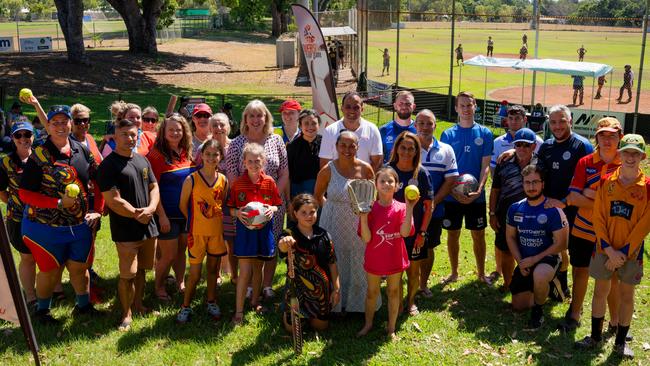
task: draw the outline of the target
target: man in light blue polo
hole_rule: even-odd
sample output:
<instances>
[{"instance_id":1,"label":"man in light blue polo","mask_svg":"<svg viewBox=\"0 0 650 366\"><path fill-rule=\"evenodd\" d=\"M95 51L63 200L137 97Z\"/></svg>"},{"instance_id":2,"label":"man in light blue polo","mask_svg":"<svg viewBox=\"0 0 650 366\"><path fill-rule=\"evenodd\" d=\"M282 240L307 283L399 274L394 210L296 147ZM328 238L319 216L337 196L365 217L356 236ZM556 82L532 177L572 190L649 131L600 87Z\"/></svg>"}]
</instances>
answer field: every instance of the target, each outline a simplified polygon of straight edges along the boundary
<instances>
[{"instance_id":1,"label":"man in light blue polo","mask_svg":"<svg viewBox=\"0 0 650 366\"><path fill-rule=\"evenodd\" d=\"M410 91L404 90L397 93L394 104L393 104L396 115L395 120L390 121L379 129L381 136L383 151L383 162L386 163L390 160L393 144L396 139L402 132L407 131L414 133L416 133L414 122L411 117L416 107L413 94Z\"/></svg>"}]
</instances>

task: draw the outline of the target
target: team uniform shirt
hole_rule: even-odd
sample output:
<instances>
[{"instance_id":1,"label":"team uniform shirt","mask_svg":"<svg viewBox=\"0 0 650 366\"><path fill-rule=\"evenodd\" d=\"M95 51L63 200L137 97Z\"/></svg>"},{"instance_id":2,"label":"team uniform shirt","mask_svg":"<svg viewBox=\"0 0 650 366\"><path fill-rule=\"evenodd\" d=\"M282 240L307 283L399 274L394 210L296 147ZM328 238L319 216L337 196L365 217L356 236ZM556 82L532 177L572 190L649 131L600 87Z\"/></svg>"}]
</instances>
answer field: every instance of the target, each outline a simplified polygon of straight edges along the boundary
<instances>
[{"instance_id":1,"label":"team uniform shirt","mask_svg":"<svg viewBox=\"0 0 650 366\"><path fill-rule=\"evenodd\" d=\"M320 150L322 139L322 135L317 135L312 142L307 141L301 136L300 136L292 141L287 145L287 154L289 173L291 183L299 183L308 180L316 179L318 173L320 169L320 161L318 155Z\"/></svg>"},{"instance_id":2,"label":"team uniform shirt","mask_svg":"<svg viewBox=\"0 0 650 366\"><path fill-rule=\"evenodd\" d=\"M407 131L411 132L415 134L416 132L413 119L411 120L408 126L401 126L398 122L393 120L382 126L379 130L381 136L383 155L384 155L383 160L386 164L390 159L391 154L395 140L402 132Z\"/></svg>"},{"instance_id":3,"label":"team uniform shirt","mask_svg":"<svg viewBox=\"0 0 650 366\"><path fill-rule=\"evenodd\" d=\"M618 156L609 164L605 163L601 158L597 148L595 152L584 157L579 160L570 186L568 191L573 191L581 194L587 188L597 191L603 178L614 172L621 164L620 158ZM593 243L596 239L592 223L593 209L589 208L579 207L573 223L571 234L575 236L589 241Z\"/></svg>"},{"instance_id":4,"label":"team uniform shirt","mask_svg":"<svg viewBox=\"0 0 650 366\"><path fill-rule=\"evenodd\" d=\"M0 173L0 191L7 191L8 195L7 209L6 214L6 219L15 222L21 222L23 215L24 205L19 196L19 187L22 174L26 163L21 161L16 152L12 152L2 158Z\"/></svg>"},{"instance_id":5,"label":"team uniform shirt","mask_svg":"<svg viewBox=\"0 0 650 366\"><path fill-rule=\"evenodd\" d=\"M493 148L493 152L490 164L490 167L494 169L496 166L498 157L504 152L509 150L514 149L514 136L509 133L504 134L494 139ZM536 142L535 153L537 153L544 141L539 135L536 135Z\"/></svg>"},{"instance_id":6,"label":"team uniform shirt","mask_svg":"<svg viewBox=\"0 0 650 366\"><path fill-rule=\"evenodd\" d=\"M170 219L183 219L185 218L179 208L179 205L183 182L192 172L194 168L190 159L185 153L177 157L172 161L168 160L159 150L154 147L146 156L149 161L156 179L159 185L160 199L166 215Z\"/></svg>"},{"instance_id":7,"label":"team uniform shirt","mask_svg":"<svg viewBox=\"0 0 650 366\"><path fill-rule=\"evenodd\" d=\"M557 208L543 208L547 200L536 206L530 206L526 198L511 205L508 211L507 218L507 224L516 228L518 240L518 246L522 259L534 256L544 251L553 245L553 232L559 230L568 225L567 220L562 210Z\"/></svg>"},{"instance_id":8,"label":"team uniform shirt","mask_svg":"<svg viewBox=\"0 0 650 366\"><path fill-rule=\"evenodd\" d=\"M410 172L399 170L396 163L391 163L390 166L397 172L399 180L398 183L398 191L395 192L394 199L402 203L406 203L404 191L407 186L411 184L417 186L420 193L420 198L414 207L413 214L414 225L419 231L425 212L424 201L433 199L434 192L431 186L430 179L427 172L421 166L418 172L416 180L413 176L413 171Z\"/></svg>"},{"instance_id":9,"label":"team uniform shirt","mask_svg":"<svg viewBox=\"0 0 650 366\"><path fill-rule=\"evenodd\" d=\"M449 144L437 141L434 136L431 146L422 148L421 155L421 165L428 173L434 195L442 186L446 178L450 177L454 177L459 175L454 151ZM439 204L435 206L432 218L442 218L444 215L444 204Z\"/></svg>"},{"instance_id":10,"label":"team uniform shirt","mask_svg":"<svg viewBox=\"0 0 650 366\"><path fill-rule=\"evenodd\" d=\"M149 162L146 158L138 154L133 154L129 157L123 156L113 151L99 165L97 182L101 191L105 192L115 189L119 192L120 197L136 208L143 208L148 206L151 201L149 185L157 182ZM142 224L135 219L122 216L109 209L111 237L114 242L136 242L159 236L159 232L153 219L147 224Z\"/></svg>"},{"instance_id":11,"label":"team uniform shirt","mask_svg":"<svg viewBox=\"0 0 650 366\"><path fill-rule=\"evenodd\" d=\"M540 162L546 170L546 174L550 179L545 179L544 192L545 196L557 199L562 199L567 196L569 187L578 162L581 158L593 152L593 148L590 142L585 138L573 132L570 137L565 141L558 143L553 137L545 141L540 148L538 152L538 158ZM574 206L568 206L564 211L571 225L575 216L576 210Z\"/></svg>"},{"instance_id":12,"label":"team uniform shirt","mask_svg":"<svg viewBox=\"0 0 650 366\"><path fill-rule=\"evenodd\" d=\"M500 221L504 222L509 208L512 204L520 201L526 198L523 183L523 178L521 174L522 169L515 154L509 159L504 161L500 164L496 166L493 177L492 185L492 189L500 189L495 212ZM534 155L529 164L532 165L537 165L537 159Z\"/></svg>"},{"instance_id":13,"label":"team uniform shirt","mask_svg":"<svg viewBox=\"0 0 650 366\"><path fill-rule=\"evenodd\" d=\"M189 203L188 216L188 232L194 235L215 236L223 240L222 215L227 195L227 180L223 174L218 174L217 180L209 184L199 171L195 171L189 177L192 182L192 188Z\"/></svg>"},{"instance_id":14,"label":"team uniform shirt","mask_svg":"<svg viewBox=\"0 0 650 366\"><path fill-rule=\"evenodd\" d=\"M645 176L640 170L635 182L627 186L623 186L620 181L620 168L603 181L600 188L597 192L594 204L594 229L597 237L596 246L598 252L604 253L605 248L609 246L626 254L629 260L642 260L644 251L644 238L650 231L650 178Z\"/></svg>"},{"instance_id":15,"label":"team uniform shirt","mask_svg":"<svg viewBox=\"0 0 650 366\"><path fill-rule=\"evenodd\" d=\"M275 181L269 176L262 172L258 181L253 184L246 170L243 175L236 179L230 188L227 204L228 207L239 208L246 206L250 202L256 201L273 206L280 206L282 203Z\"/></svg>"},{"instance_id":16,"label":"team uniform shirt","mask_svg":"<svg viewBox=\"0 0 650 366\"><path fill-rule=\"evenodd\" d=\"M389 206L385 207L380 204L379 201L375 201L368 216L368 225L372 235L370 240L366 245L364 265L365 271L378 276L395 274L404 271L410 264L403 237L400 235L400 228L406 217L406 204L393 200ZM412 221L409 237L415 233ZM360 223L357 231L360 233Z\"/></svg>"},{"instance_id":17,"label":"team uniform shirt","mask_svg":"<svg viewBox=\"0 0 650 366\"><path fill-rule=\"evenodd\" d=\"M91 210L102 212L104 202L96 184L92 184L93 190L88 189L90 183L95 180L98 166L91 152L79 142L69 139L70 150L67 154L61 153L48 137L44 144L36 148L25 165L20 185L19 194L20 198L26 205L26 215L28 220L50 226L69 226L78 225L84 222L85 215ZM57 208L58 201L65 192L66 186L73 183L77 184L80 189L80 195L76 205L63 211Z\"/></svg>"},{"instance_id":18,"label":"team uniform shirt","mask_svg":"<svg viewBox=\"0 0 650 366\"><path fill-rule=\"evenodd\" d=\"M149 131L144 131L138 128L138 136L135 147L133 148L133 152L146 156L153 147L156 139L156 134ZM102 155L104 158L107 156L115 149L116 145L115 141L111 137L106 143L102 151Z\"/></svg>"},{"instance_id":19,"label":"team uniform shirt","mask_svg":"<svg viewBox=\"0 0 650 366\"><path fill-rule=\"evenodd\" d=\"M483 157L491 157L493 150L493 134L489 129L475 122L472 127L468 128L461 127L457 124L444 131L441 136L440 141L450 144L454 152L457 163L459 174L470 174L480 181L482 161ZM485 189L474 202L479 203L485 202ZM457 202L450 194L446 199L447 202Z\"/></svg>"},{"instance_id":20,"label":"team uniform shirt","mask_svg":"<svg viewBox=\"0 0 650 366\"><path fill-rule=\"evenodd\" d=\"M382 144L380 132L376 125L362 118L361 117L359 128L353 132L359 137L358 145L357 158L371 164L371 156L383 156ZM336 140L341 131L346 130L342 119L326 127L322 132L322 140L319 154L319 158L333 160L338 157L335 146Z\"/></svg>"}]
</instances>

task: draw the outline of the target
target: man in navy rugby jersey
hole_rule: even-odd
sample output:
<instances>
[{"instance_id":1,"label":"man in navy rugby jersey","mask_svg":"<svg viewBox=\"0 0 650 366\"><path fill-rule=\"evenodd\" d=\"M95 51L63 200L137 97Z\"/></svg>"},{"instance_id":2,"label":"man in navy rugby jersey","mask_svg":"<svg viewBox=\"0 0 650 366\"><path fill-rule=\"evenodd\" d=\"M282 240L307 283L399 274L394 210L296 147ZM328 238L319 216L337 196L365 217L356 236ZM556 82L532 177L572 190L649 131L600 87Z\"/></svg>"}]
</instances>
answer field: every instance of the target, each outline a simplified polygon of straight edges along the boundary
<instances>
[{"instance_id":1,"label":"man in navy rugby jersey","mask_svg":"<svg viewBox=\"0 0 650 366\"><path fill-rule=\"evenodd\" d=\"M390 159L391 154L394 142L399 135L405 131L416 133L414 122L411 117L416 107L413 94L409 91L403 90L396 94L394 105L393 103L394 110L397 115L395 119L382 126L379 130L381 135L383 152L384 157L383 158L384 163L387 163Z\"/></svg>"}]
</instances>

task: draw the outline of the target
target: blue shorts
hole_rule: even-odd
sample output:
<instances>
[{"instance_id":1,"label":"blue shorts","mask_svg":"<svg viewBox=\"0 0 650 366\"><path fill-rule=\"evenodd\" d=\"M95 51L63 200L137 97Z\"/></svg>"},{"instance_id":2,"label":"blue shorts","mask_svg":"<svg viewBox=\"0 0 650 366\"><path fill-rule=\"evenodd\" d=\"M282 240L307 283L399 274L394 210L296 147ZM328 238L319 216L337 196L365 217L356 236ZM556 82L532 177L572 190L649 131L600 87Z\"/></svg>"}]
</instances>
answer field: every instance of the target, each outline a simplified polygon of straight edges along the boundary
<instances>
[{"instance_id":1,"label":"blue shorts","mask_svg":"<svg viewBox=\"0 0 650 366\"><path fill-rule=\"evenodd\" d=\"M72 226L65 226L55 227L35 222L28 219L24 218L22 222L22 233L24 242L30 250L38 266L40 271L47 272L62 266L69 260L81 263L92 264L94 253L94 246L92 238L92 229L85 223Z\"/></svg>"},{"instance_id":2,"label":"blue shorts","mask_svg":"<svg viewBox=\"0 0 650 366\"><path fill-rule=\"evenodd\" d=\"M166 233L163 233L160 228L159 220L156 220L156 222L159 233L158 240L171 240L179 238L180 235L188 233L186 225L186 220L182 218L169 218L170 226L170 231Z\"/></svg>"},{"instance_id":3,"label":"blue shorts","mask_svg":"<svg viewBox=\"0 0 650 366\"><path fill-rule=\"evenodd\" d=\"M273 220L269 221L265 226L257 230L252 230L247 228L238 220L236 220L236 235L234 245L234 256L240 258L249 258L270 259L274 257L276 253L275 246L275 242L273 232Z\"/></svg>"}]
</instances>

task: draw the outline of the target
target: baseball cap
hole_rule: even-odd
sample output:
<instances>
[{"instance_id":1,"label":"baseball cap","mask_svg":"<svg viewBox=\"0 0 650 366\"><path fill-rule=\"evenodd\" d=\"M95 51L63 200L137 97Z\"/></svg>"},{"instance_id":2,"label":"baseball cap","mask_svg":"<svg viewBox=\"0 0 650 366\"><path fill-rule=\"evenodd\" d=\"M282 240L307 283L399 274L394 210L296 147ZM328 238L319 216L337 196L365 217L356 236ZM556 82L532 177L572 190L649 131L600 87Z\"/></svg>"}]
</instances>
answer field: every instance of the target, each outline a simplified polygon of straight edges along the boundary
<instances>
[{"instance_id":1,"label":"baseball cap","mask_svg":"<svg viewBox=\"0 0 650 366\"><path fill-rule=\"evenodd\" d=\"M193 110L192 115L193 116L198 113L203 112L208 113L211 115L213 114L211 109L210 106L204 103L200 103L195 105Z\"/></svg>"},{"instance_id":2,"label":"baseball cap","mask_svg":"<svg viewBox=\"0 0 650 366\"><path fill-rule=\"evenodd\" d=\"M623 132L622 131L622 127L620 123L616 118L610 117L604 117L598 121L595 135L599 133L604 131L609 132L615 132L622 136Z\"/></svg>"},{"instance_id":3,"label":"baseball cap","mask_svg":"<svg viewBox=\"0 0 650 366\"><path fill-rule=\"evenodd\" d=\"M68 119L72 119L72 116L70 111L70 107L66 105L56 105L51 107L49 112L48 113L47 118L49 122L55 115L60 114L64 114Z\"/></svg>"},{"instance_id":4,"label":"baseball cap","mask_svg":"<svg viewBox=\"0 0 650 366\"><path fill-rule=\"evenodd\" d=\"M515 135L513 143L522 142L526 142L531 144L536 143L536 135L531 129L527 128L520 128L515 134Z\"/></svg>"},{"instance_id":5,"label":"baseball cap","mask_svg":"<svg viewBox=\"0 0 650 366\"><path fill-rule=\"evenodd\" d=\"M638 151L645 154L645 143L644 139L641 135L635 134L627 134L622 138L620 142L618 151L621 151L630 149Z\"/></svg>"},{"instance_id":6,"label":"baseball cap","mask_svg":"<svg viewBox=\"0 0 650 366\"><path fill-rule=\"evenodd\" d=\"M29 131L33 133L34 132L32 124L28 122L24 121L20 121L13 124L11 130L11 134L13 135L14 133L18 131L25 130Z\"/></svg>"},{"instance_id":7,"label":"baseball cap","mask_svg":"<svg viewBox=\"0 0 650 366\"><path fill-rule=\"evenodd\" d=\"M302 110L302 108L300 104L295 100L287 100L281 104L279 111L282 112L286 110L293 110L298 111Z\"/></svg>"}]
</instances>

